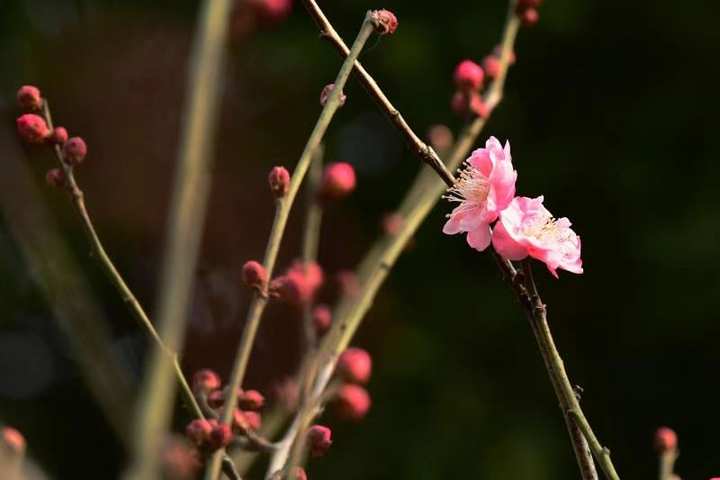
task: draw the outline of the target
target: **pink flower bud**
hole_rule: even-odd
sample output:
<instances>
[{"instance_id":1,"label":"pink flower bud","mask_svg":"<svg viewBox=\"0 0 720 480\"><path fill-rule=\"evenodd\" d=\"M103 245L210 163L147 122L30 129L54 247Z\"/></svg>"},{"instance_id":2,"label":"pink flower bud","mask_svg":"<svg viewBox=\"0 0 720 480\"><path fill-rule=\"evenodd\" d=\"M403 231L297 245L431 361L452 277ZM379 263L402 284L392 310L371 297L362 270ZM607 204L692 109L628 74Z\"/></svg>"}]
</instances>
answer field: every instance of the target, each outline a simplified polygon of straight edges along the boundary
<instances>
[{"instance_id":1,"label":"pink flower bud","mask_svg":"<svg viewBox=\"0 0 720 480\"><path fill-rule=\"evenodd\" d=\"M240 409L236 409L233 414L233 427L240 432L255 431L260 429L262 425L262 418L259 413L252 411L244 411Z\"/></svg>"},{"instance_id":2,"label":"pink flower bud","mask_svg":"<svg viewBox=\"0 0 720 480\"><path fill-rule=\"evenodd\" d=\"M655 434L655 447L657 451L661 453L677 449L678 440L675 431L668 427L663 426L658 429Z\"/></svg>"},{"instance_id":3,"label":"pink flower bud","mask_svg":"<svg viewBox=\"0 0 720 480\"><path fill-rule=\"evenodd\" d=\"M42 104L42 99L40 91L36 86L26 85L20 88L17 92L17 101L20 108L26 111L40 111Z\"/></svg>"},{"instance_id":4,"label":"pink flower bud","mask_svg":"<svg viewBox=\"0 0 720 480\"><path fill-rule=\"evenodd\" d=\"M244 283L249 287L258 289L262 291L265 287L268 281L266 268L257 261L252 260L247 262L243 265L242 272L242 278Z\"/></svg>"},{"instance_id":5,"label":"pink flower bud","mask_svg":"<svg viewBox=\"0 0 720 480\"><path fill-rule=\"evenodd\" d=\"M437 124L430 127L428 131L427 136L432 147L439 152L447 151L452 145L454 140L452 131L445 125Z\"/></svg>"},{"instance_id":6,"label":"pink flower bud","mask_svg":"<svg viewBox=\"0 0 720 480\"><path fill-rule=\"evenodd\" d=\"M387 10L383 9L381 10L373 11L372 15L375 22L376 28L377 33L381 35L389 34L393 34L397 29L399 23L395 14Z\"/></svg>"},{"instance_id":7,"label":"pink flower bud","mask_svg":"<svg viewBox=\"0 0 720 480\"><path fill-rule=\"evenodd\" d=\"M46 176L46 180L47 184L54 187L61 188L65 186L66 179L64 171L60 168L54 168L47 171Z\"/></svg>"},{"instance_id":8,"label":"pink flower bud","mask_svg":"<svg viewBox=\"0 0 720 480\"><path fill-rule=\"evenodd\" d=\"M87 153L87 147L85 141L80 137L72 137L66 141L63 146L63 152L65 161L69 164L75 166L79 165L84 159Z\"/></svg>"},{"instance_id":9,"label":"pink flower bud","mask_svg":"<svg viewBox=\"0 0 720 480\"><path fill-rule=\"evenodd\" d=\"M499 74L500 68L500 61L499 57L493 54L491 54L486 56L483 60L482 65L486 73L489 78L495 78Z\"/></svg>"},{"instance_id":10,"label":"pink flower bud","mask_svg":"<svg viewBox=\"0 0 720 480\"><path fill-rule=\"evenodd\" d=\"M382 228L384 233L394 236L400 233L403 227L405 222L403 218L400 214L396 213L388 213L383 216L382 223Z\"/></svg>"},{"instance_id":11,"label":"pink flower bud","mask_svg":"<svg viewBox=\"0 0 720 480\"><path fill-rule=\"evenodd\" d=\"M213 451L224 447L228 445L232 439L233 434L229 426L214 419L210 419L209 422L212 428L208 436L208 445Z\"/></svg>"},{"instance_id":12,"label":"pink flower bud","mask_svg":"<svg viewBox=\"0 0 720 480\"><path fill-rule=\"evenodd\" d=\"M321 425L314 425L308 430L307 437L310 453L314 457L318 457L324 455L330 447L332 443L332 433L329 427Z\"/></svg>"},{"instance_id":13,"label":"pink flower bud","mask_svg":"<svg viewBox=\"0 0 720 480\"><path fill-rule=\"evenodd\" d=\"M292 4L292 0L248 0L249 5L252 7L257 17L262 21L269 24L277 23L285 19L291 11Z\"/></svg>"},{"instance_id":14,"label":"pink flower bud","mask_svg":"<svg viewBox=\"0 0 720 480\"><path fill-rule=\"evenodd\" d=\"M465 116L472 113L485 119L490 113L489 109L478 92L470 90L471 91L464 91L460 90L455 92L451 102L451 107L455 113L461 116Z\"/></svg>"},{"instance_id":15,"label":"pink flower bud","mask_svg":"<svg viewBox=\"0 0 720 480\"><path fill-rule=\"evenodd\" d=\"M26 447L26 442L24 437L17 429L7 426L0 429L0 435L3 447L9 454L16 456L21 456L24 454Z\"/></svg>"},{"instance_id":16,"label":"pink flower bud","mask_svg":"<svg viewBox=\"0 0 720 480\"><path fill-rule=\"evenodd\" d=\"M332 163L326 166L324 171L320 190L323 197L333 199L341 198L350 194L355 189L356 183L356 177L354 169L349 163L343 162Z\"/></svg>"},{"instance_id":17,"label":"pink flower bud","mask_svg":"<svg viewBox=\"0 0 720 480\"><path fill-rule=\"evenodd\" d=\"M209 369L197 370L193 376L192 382L193 390L196 394L204 394L206 395L215 390L219 389L221 385L221 380L217 373Z\"/></svg>"},{"instance_id":18,"label":"pink flower bud","mask_svg":"<svg viewBox=\"0 0 720 480\"><path fill-rule=\"evenodd\" d=\"M54 128L51 134L48 138L48 140L51 144L55 144L62 145L67 142L68 138L68 133L65 128L60 126Z\"/></svg>"},{"instance_id":19,"label":"pink flower bud","mask_svg":"<svg viewBox=\"0 0 720 480\"><path fill-rule=\"evenodd\" d=\"M336 278L339 294L344 297L357 297L360 292L360 284L357 276L352 270L341 270L336 274Z\"/></svg>"},{"instance_id":20,"label":"pink flower bud","mask_svg":"<svg viewBox=\"0 0 720 480\"><path fill-rule=\"evenodd\" d=\"M207 395L207 403L211 408L216 409L220 408L224 403L225 399L225 395L223 391L218 389L211 392Z\"/></svg>"},{"instance_id":21,"label":"pink flower bud","mask_svg":"<svg viewBox=\"0 0 720 480\"><path fill-rule=\"evenodd\" d=\"M318 304L312 311L312 315L313 323L315 330L318 335L322 335L328 331L332 323L332 314L330 309L327 305L323 304Z\"/></svg>"},{"instance_id":22,"label":"pink flower bud","mask_svg":"<svg viewBox=\"0 0 720 480\"><path fill-rule=\"evenodd\" d=\"M516 9L516 13L520 19L523 26L529 27L535 25L539 20L539 11L535 8L522 8L519 3Z\"/></svg>"},{"instance_id":23,"label":"pink flower bud","mask_svg":"<svg viewBox=\"0 0 720 480\"><path fill-rule=\"evenodd\" d=\"M371 357L367 351L363 349L353 347L346 350L342 353L338 361L337 368L337 372L347 381L353 383L366 384L370 379L372 368L372 362Z\"/></svg>"},{"instance_id":24,"label":"pink flower bud","mask_svg":"<svg viewBox=\"0 0 720 480\"><path fill-rule=\"evenodd\" d=\"M166 478L176 480L190 480L195 478L199 469L200 463L197 454L197 449L191 447L186 441L176 436L172 436L166 442L161 452L162 478Z\"/></svg>"},{"instance_id":25,"label":"pink flower bud","mask_svg":"<svg viewBox=\"0 0 720 480\"><path fill-rule=\"evenodd\" d=\"M21 139L27 143L34 144L39 144L44 142L50 134L50 131L44 119L40 116L36 114L24 114L17 118L16 123L18 133Z\"/></svg>"},{"instance_id":26,"label":"pink flower bud","mask_svg":"<svg viewBox=\"0 0 720 480\"><path fill-rule=\"evenodd\" d=\"M337 414L342 418L357 421L363 418L367 413L371 404L371 400L369 394L363 387L353 384L345 384L339 390L336 399L336 408Z\"/></svg>"},{"instance_id":27,"label":"pink flower bud","mask_svg":"<svg viewBox=\"0 0 720 480\"><path fill-rule=\"evenodd\" d=\"M305 470L301 467L294 467L292 474L290 477L290 480L308 480L307 474L306 474Z\"/></svg>"},{"instance_id":28,"label":"pink flower bud","mask_svg":"<svg viewBox=\"0 0 720 480\"><path fill-rule=\"evenodd\" d=\"M482 85L484 77L484 72L481 66L470 60L464 60L456 66L453 77L455 84L459 89L474 90L478 90Z\"/></svg>"},{"instance_id":29,"label":"pink flower bud","mask_svg":"<svg viewBox=\"0 0 720 480\"><path fill-rule=\"evenodd\" d=\"M324 107L328 100L334 89L335 85L334 83L330 83L325 86L322 90L320 96L320 104ZM342 107L346 103L347 97L345 93L341 91L339 101L339 106Z\"/></svg>"},{"instance_id":30,"label":"pink flower bud","mask_svg":"<svg viewBox=\"0 0 720 480\"><path fill-rule=\"evenodd\" d=\"M315 262L305 263L297 260L285 274L273 280L270 285L270 293L274 296L297 306L302 306L312 301L318 288L322 285L324 279L324 275L321 267Z\"/></svg>"},{"instance_id":31,"label":"pink flower bud","mask_svg":"<svg viewBox=\"0 0 720 480\"><path fill-rule=\"evenodd\" d=\"M186 435L195 445L200 446L206 444L209 440L213 427L208 420L202 419L195 419L188 424L186 428Z\"/></svg>"},{"instance_id":32,"label":"pink flower bud","mask_svg":"<svg viewBox=\"0 0 720 480\"><path fill-rule=\"evenodd\" d=\"M246 410L257 410L262 408L264 404L265 400L263 395L256 390L247 390L239 392L238 397L238 405L241 409Z\"/></svg>"},{"instance_id":33,"label":"pink flower bud","mask_svg":"<svg viewBox=\"0 0 720 480\"><path fill-rule=\"evenodd\" d=\"M288 193L290 185L290 175L287 169L281 166L276 166L271 169L268 177L271 193L277 198L282 198Z\"/></svg>"}]
</instances>

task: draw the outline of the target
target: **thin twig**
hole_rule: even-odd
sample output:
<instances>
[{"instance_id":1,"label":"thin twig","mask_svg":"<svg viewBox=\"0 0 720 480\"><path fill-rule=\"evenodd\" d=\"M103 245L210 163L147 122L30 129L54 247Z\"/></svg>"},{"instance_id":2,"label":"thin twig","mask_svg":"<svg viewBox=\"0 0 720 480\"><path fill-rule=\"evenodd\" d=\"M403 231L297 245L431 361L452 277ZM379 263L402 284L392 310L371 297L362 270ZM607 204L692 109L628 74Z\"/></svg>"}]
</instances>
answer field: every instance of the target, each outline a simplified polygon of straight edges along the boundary
<instances>
[{"instance_id":1,"label":"thin twig","mask_svg":"<svg viewBox=\"0 0 720 480\"><path fill-rule=\"evenodd\" d=\"M291 208L312 159L334 115L340 106L340 97L352 69L353 64L376 27L370 12L368 12L350 53L341 66L332 91L319 117L293 173L288 194L276 200L276 212L265 253L263 264L270 279L272 275L280 245ZM237 391L241 387L254 341L261 318L268 300L267 292L255 292L251 303L233 367L229 384L229 396L224 405L222 420L229 425L237 402ZM216 452L206 471L205 480L214 480L218 473L218 454Z\"/></svg>"},{"instance_id":2,"label":"thin twig","mask_svg":"<svg viewBox=\"0 0 720 480\"><path fill-rule=\"evenodd\" d=\"M411 149L449 185L452 185L453 178L450 172L434 150L422 140L409 126L399 111L393 105L374 80L363 67L360 62L356 60L353 65L354 69L362 83L391 121L405 136ZM303 0L305 7L320 29L321 36L329 41L334 45L341 55L347 57L350 50L335 30L330 22L314 0Z\"/></svg>"},{"instance_id":3,"label":"thin twig","mask_svg":"<svg viewBox=\"0 0 720 480\"><path fill-rule=\"evenodd\" d=\"M674 465L679 455L678 448L669 448L661 451L659 455L659 469L658 476L659 480L673 480L677 477L674 474Z\"/></svg>"},{"instance_id":4,"label":"thin twig","mask_svg":"<svg viewBox=\"0 0 720 480\"><path fill-rule=\"evenodd\" d=\"M220 94L220 79L224 58L229 16L232 4L232 0L206 0L202 5L192 51L178 161L166 240L168 248L164 260L159 305L159 324L160 336L171 350L178 351L184 338L187 310L190 300L199 245L202 235L210 186L210 167L212 156L212 145L217 118L217 107ZM171 381L172 364L161 347L156 346L149 361L149 372L144 383L143 397L137 414L134 463L130 476L135 479L148 480L158 478L160 457L158 449L171 417L175 383Z\"/></svg>"}]
</instances>

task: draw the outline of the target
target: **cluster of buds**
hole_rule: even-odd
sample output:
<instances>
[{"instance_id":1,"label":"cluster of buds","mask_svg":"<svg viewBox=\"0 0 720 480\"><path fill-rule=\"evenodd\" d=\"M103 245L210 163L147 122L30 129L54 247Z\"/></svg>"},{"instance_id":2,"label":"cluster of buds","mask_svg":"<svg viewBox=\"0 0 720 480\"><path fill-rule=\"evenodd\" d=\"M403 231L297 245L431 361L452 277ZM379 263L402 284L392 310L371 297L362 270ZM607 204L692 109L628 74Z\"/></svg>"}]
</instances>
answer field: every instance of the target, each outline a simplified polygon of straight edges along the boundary
<instances>
[{"instance_id":1,"label":"cluster of buds","mask_svg":"<svg viewBox=\"0 0 720 480\"><path fill-rule=\"evenodd\" d=\"M314 300L316 292L322 285L324 281L324 272L318 263L314 262L304 262L297 259L284 274L272 280L270 284L270 295L287 302L293 305L301 307L307 305Z\"/></svg>"},{"instance_id":2,"label":"cluster of buds","mask_svg":"<svg viewBox=\"0 0 720 480\"><path fill-rule=\"evenodd\" d=\"M371 405L370 395L362 385L368 384L372 370L372 359L368 352L360 348L352 347L344 351L339 358L336 369L337 376L343 383L337 391L335 399L335 410L339 417L349 420L357 421L362 419L367 413Z\"/></svg>"},{"instance_id":3,"label":"cluster of buds","mask_svg":"<svg viewBox=\"0 0 720 480\"><path fill-rule=\"evenodd\" d=\"M542 0L518 0L515 11L524 26L534 26L539 20L538 8L542 4Z\"/></svg>"},{"instance_id":4,"label":"cluster of buds","mask_svg":"<svg viewBox=\"0 0 720 480\"><path fill-rule=\"evenodd\" d=\"M227 425L217 420L229 393L228 389L222 389L222 383L217 373L207 368L196 372L193 377L192 386L193 391L200 404L204 406L206 412L213 418L205 419L196 419L189 423L186 429L186 435L199 449L205 452L210 452L226 446L230 443L235 435L246 435L250 432L258 430L262 424L262 417L258 411L264 406L265 400L263 395L255 390L237 390L237 407L234 411L232 425Z\"/></svg>"},{"instance_id":5,"label":"cluster of buds","mask_svg":"<svg viewBox=\"0 0 720 480\"><path fill-rule=\"evenodd\" d=\"M55 148L66 167L71 168L81 164L87 154L87 145L81 137L69 137L67 130L63 127L59 126L51 129L44 115L44 101L40 91L36 86L26 85L20 88L17 93L17 103L24 113L16 119L16 125L19 137L27 144L38 145L47 145ZM59 167L47 171L46 178L49 185L60 187L65 185L65 171Z\"/></svg>"}]
</instances>

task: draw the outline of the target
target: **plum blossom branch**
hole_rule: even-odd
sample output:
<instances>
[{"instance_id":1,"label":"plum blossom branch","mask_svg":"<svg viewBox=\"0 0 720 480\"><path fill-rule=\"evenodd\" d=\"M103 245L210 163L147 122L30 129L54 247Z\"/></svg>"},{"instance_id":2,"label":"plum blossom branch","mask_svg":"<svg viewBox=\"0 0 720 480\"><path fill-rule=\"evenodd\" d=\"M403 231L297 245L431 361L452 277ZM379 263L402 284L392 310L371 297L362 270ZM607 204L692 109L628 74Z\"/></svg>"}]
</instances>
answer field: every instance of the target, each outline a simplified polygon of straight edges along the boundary
<instances>
[{"instance_id":1,"label":"plum blossom branch","mask_svg":"<svg viewBox=\"0 0 720 480\"><path fill-rule=\"evenodd\" d=\"M428 145L412 130L399 111L394 106L380 88L376 82L363 67L360 62L356 60L353 65L354 69L362 83L391 121L403 134L407 138L408 144L419 157L429 166L450 186L452 181L452 175L435 151ZM321 36L331 42L343 57L347 57L350 51L344 41L339 35L318 5L315 0L302 0L305 7L321 31Z\"/></svg>"},{"instance_id":2,"label":"plum blossom branch","mask_svg":"<svg viewBox=\"0 0 720 480\"><path fill-rule=\"evenodd\" d=\"M158 311L160 336L169 348L176 352L184 340L187 309L189 304L210 189L211 179L212 145L218 114L218 105L221 91L219 79L223 68L229 17L232 5L232 0L207 0L202 3L192 47L179 153L167 228L167 252L164 258ZM134 461L129 476L140 480L157 478L159 471L158 449L172 415L171 405L176 386L171 380L172 365L162 347L158 343L149 360L149 372L143 384L143 396L139 406L135 424Z\"/></svg>"},{"instance_id":3,"label":"plum blossom branch","mask_svg":"<svg viewBox=\"0 0 720 480\"><path fill-rule=\"evenodd\" d=\"M333 117L341 105L341 95L354 63L367 41L378 26L373 12L368 11L350 52L340 69L331 92L310 135L292 176L289 189L286 195L276 199L276 212L265 253L263 264L269 279L272 274L291 208L314 155ZM267 291L255 292L248 311L246 322L236 356L229 384L229 396L224 405L222 421L227 424L231 422L233 413L237 403L237 390L242 384L250 354L261 318L268 301ZM218 473L219 453L216 453L206 472L205 480L214 480Z\"/></svg>"}]
</instances>

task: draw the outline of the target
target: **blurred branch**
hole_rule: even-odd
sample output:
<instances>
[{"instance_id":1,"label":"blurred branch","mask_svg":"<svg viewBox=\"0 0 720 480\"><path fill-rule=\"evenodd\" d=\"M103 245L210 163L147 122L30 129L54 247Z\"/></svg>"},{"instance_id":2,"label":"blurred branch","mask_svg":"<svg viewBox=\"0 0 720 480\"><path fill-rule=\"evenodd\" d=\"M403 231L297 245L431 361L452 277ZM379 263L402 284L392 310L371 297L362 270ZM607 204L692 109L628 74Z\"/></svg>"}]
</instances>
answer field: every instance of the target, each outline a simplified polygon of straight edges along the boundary
<instances>
[{"instance_id":1,"label":"blurred branch","mask_svg":"<svg viewBox=\"0 0 720 480\"><path fill-rule=\"evenodd\" d=\"M306 215L303 234L302 247L302 258L306 268L308 264L317 261L323 212L323 208L318 198L318 193L323 167L323 147L321 143L316 150L314 160L311 164L306 187ZM316 346L317 336L312 316L312 302L307 302L303 307L303 325L305 337L305 352L308 357Z\"/></svg>"},{"instance_id":2,"label":"blurred branch","mask_svg":"<svg viewBox=\"0 0 720 480\"><path fill-rule=\"evenodd\" d=\"M376 28L371 12L368 11L359 33L347 58L343 63L336 78L332 91L323 108L292 175L288 194L276 200L276 212L267 245L263 262L268 278L271 278L289 215L295 198L315 153L335 113L341 105L341 95L351 71L354 60L358 57L366 42ZM223 422L229 424L237 404L237 391L242 385L249 358L260 321L268 300L267 292L256 292L250 306L235 360L228 389L230 393L225 403L222 418ZM206 472L206 480L213 480L218 476L218 460L220 453L216 453Z\"/></svg>"},{"instance_id":3,"label":"blurred branch","mask_svg":"<svg viewBox=\"0 0 720 480\"><path fill-rule=\"evenodd\" d=\"M167 232L167 250L163 263L163 270L158 311L160 336L171 350L176 351L181 347L184 338L187 310L190 301L199 246L202 236L211 181L212 146L218 114L217 106L221 91L221 72L223 67L229 16L232 5L232 0L205 0L202 5L192 49L179 153ZM159 478L159 449L171 417L175 384L171 380L172 364L163 348L157 344L149 361L149 372L143 385L143 396L136 416L134 462L130 477L141 480Z\"/></svg>"},{"instance_id":4,"label":"blurred branch","mask_svg":"<svg viewBox=\"0 0 720 480\"><path fill-rule=\"evenodd\" d=\"M72 351L90 390L99 403L109 423L124 445L129 445L129 413L127 408L132 402L131 382L126 372L111 353L112 339L100 306L95 303L91 290L47 210L43 206L43 200L26 167L20 160L21 152L10 150L17 140L7 135L8 129L2 128L0 132L0 145L8 146L3 159L3 173L0 177L0 196L6 221L32 275L47 299L48 303L72 347Z\"/></svg>"}]
</instances>

